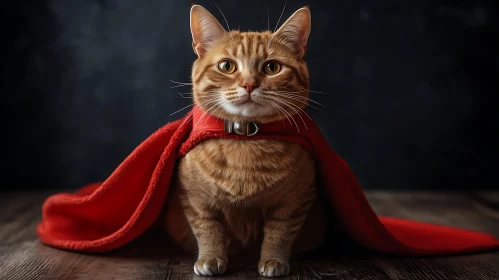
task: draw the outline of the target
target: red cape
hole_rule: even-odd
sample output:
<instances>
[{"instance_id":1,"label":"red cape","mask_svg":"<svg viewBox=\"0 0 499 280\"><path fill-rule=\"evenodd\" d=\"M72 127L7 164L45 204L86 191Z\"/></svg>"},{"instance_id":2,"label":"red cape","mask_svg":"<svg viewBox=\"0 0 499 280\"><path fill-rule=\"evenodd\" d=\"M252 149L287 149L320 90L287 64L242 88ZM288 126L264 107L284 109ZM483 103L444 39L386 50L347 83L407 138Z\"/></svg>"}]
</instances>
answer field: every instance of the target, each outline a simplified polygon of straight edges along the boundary
<instances>
[{"instance_id":1,"label":"red cape","mask_svg":"<svg viewBox=\"0 0 499 280\"><path fill-rule=\"evenodd\" d=\"M115 249L138 237L152 225L158 217L165 203L176 161L184 155L198 143L209 138L258 139L271 139L294 142L303 146L316 160L320 184L326 191L333 213L345 231L353 240L366 247L382 252L406 256L441 255L476 252L499 248L499 240L488 234L478 232L387 217L378 217L371 208L362 190L350 168L329 146L319 129L313 121L304 119L306 125L300 125L300 130L283 122L278 122L262 125L258 134L250 137L224 133L224 123L194 107L192 111L183 118L166 125L150 136L133 151L104 182L85 186L73 194L65 193L56 194L48 198L43 205L42 221L37 228L38 237L46 244L63 249L85 252L101 252Z\"/></svg>"}]
</instances>

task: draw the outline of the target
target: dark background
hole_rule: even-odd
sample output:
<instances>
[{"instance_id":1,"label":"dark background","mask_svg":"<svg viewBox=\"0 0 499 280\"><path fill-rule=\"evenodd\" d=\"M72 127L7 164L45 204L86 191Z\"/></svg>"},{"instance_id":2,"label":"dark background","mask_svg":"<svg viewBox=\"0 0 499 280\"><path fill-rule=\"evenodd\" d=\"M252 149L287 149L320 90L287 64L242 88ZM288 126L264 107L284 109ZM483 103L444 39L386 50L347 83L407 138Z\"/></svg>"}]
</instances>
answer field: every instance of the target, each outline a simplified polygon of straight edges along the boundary
<instances>
[{"instance_id":1,"label":"dark background","mask_svg":"<svg viewBox=\"0 0 499 280\"><path fill-rule=\"evenodd\" d=\"M318 122L331 145L347 160L365 188L428 188L435 189L458 188L474 189L499 187L499 152L498 121L499 34L497 1L442 1L339 0L335 1L289 1L281 23L299 7L309 3L312 11L312 28L307 57L310 69L312 90L329 93L312 95L313 99L328 107L320 111L310 108L309 113ZM190 103L178 97L177 92L190 92L189 88L173 88L170 80L188 82L194 56L189 27L190 1L154 0L54 0L22 1L3 1L4 20L2 37L8 39L3 44L2 100L3 148L1 174L4 188L74 188L96 180L102 180L143 140L162 125L184 115L171 113ZM272 30L275 25L285 1L217 1L232 28L259 30L267 28L267 6ZM205 6L223 23L221 15L211 1L195 1Z\"/></svg>"}]
</instances>

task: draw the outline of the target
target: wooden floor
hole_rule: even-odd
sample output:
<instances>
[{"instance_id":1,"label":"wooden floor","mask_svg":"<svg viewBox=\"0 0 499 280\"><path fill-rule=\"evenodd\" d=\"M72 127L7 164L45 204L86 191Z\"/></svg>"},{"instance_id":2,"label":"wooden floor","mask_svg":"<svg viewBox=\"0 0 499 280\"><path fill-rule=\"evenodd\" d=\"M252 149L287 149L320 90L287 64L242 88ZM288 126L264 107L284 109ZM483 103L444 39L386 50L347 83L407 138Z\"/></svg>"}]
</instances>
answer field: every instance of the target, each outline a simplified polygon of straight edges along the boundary
<instances>
[{"instance_id":1,"label":"wooden floor","mask_svg":"<svg viewBox=\"0 0 499 280\"><path fill-rule=\"evenodd\" d=\"M63 251L45 246L38 241L35 232L35 227L40 219L40 207L47 193L0 193L0 280L15 279L25 280L34 279L89 279L93 280L106 279L207 279L193 275L192 269L194 257L182 254L166 240L160 232L150 231L131 244L111 253L90 255ZM365 252L357 252L353 249L327 257L305 257L292 261L293 273L288 279L464 279L499 279L499 253L492 253L440 258L405 258L378 256ZM387 215L489 232L499 237L499 192L466 194L458 192L435 193L421 192L390 193L385 192L369 192L368 197L378 214ZM256 267L257 257L248 253L230 260L228 274L221 279L260 279Z\"/></svg>"}]
</instances>

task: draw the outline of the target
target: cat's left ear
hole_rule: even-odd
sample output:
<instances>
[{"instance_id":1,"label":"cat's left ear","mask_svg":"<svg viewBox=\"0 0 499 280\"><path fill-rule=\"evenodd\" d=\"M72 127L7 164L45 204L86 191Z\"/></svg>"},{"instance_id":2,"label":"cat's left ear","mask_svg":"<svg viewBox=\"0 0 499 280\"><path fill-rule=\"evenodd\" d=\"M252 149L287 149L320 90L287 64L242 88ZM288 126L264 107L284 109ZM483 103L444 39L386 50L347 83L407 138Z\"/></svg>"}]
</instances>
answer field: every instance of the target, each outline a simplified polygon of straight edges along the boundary
<instances>
[{"instance_id":1,"label":"cat's left ear","mask_svg":"<svg viewBox=\"0 0 499 280\"><path fill-rule=\"evenodd\" d=\"M311 29L311 14L308 6L304 6L306 7L301 8L288 18L284 23L273 35L273 37L288 45L292 46L296 51L298 56L302 57L306 54L307 43Z\"/></svg>"}]
</instances>

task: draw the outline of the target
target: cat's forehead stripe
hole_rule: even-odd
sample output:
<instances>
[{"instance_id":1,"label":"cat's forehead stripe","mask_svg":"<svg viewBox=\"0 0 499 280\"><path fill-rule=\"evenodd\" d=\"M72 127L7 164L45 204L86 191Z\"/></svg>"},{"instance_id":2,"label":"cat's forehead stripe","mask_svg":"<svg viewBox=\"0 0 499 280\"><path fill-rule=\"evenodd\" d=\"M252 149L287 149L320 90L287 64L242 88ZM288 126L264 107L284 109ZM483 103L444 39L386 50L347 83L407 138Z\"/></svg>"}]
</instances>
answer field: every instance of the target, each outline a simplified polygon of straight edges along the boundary
<instances>
[{"instance_id":1,"label":"cat's forehead stripe","mask_svg":"<svg viewBox=\"0 0 499 280\"><path fill-rule=\"evenodd\" d=\"M242 35L240 40L238 44L242 46L242 51L241 56L246 56L247 54L247 49L248 51L247 44L247 40L246 36Z\"/></svg>"},{"instance_id":2,"label":"cat's forehead stripe","mask_svg":"<svg viewBox=\"0 0 499 280\"><path fill-rule=\"evenodd\" d=\"M252 52L251 44L252 42L252 37L247 34L245 34L245 38L244 43L246 47L247 52L246 50L245 56L249 56Z\"/></svg>"},{"instance_id":3,"label":"cat's forehead stripe","mask_svg":"<svg viewBox=\"0 0 499 280\"><path fill-rule=\"evenodd\" d=\"M253 33L241 33L237 34L231 34L229 41L227 45L226 52L231 58L236 59L238 58L243 59L250 59L252 58L262 60L266 59L266 58L272 50L267 49L271 46L269 35L265 34Z\"/></svg>"},{"instance_id":4,"label":"cat's forehead stripe","mask_svg":"<svg viewBox=\"0 0 499 280\"><path fill-rule=\"evenodd\" d=\"M265 56L264 50L264 46L263 43L259 43L258 48L258 54L260 57Z\"/></svg>"},{"instance_id":5,"label":"cat's forehead stripe","mask_svg":"<svg viewBox=\"0 0 499 280\"><path fill-rule=\"evenodd\" d=\"M238 44L237 47L237 51L236 56L241 57L239 56L243 56L244 51L243 50L243 44L241 43L242 44Z\"/></svg>"},{"instance_id":6,"label":"cat's forehead stripe","mask_svg":"<svg viewBox=\"0 0 499 280\"><path fill-rule=\"evenodd\" d=\"M253 38L252 47L253 52L251 53L257 53L258 51L257 52L258 45L260 41L260 37L258 36L255 38Z\"/></svg>"}]
</instances>

